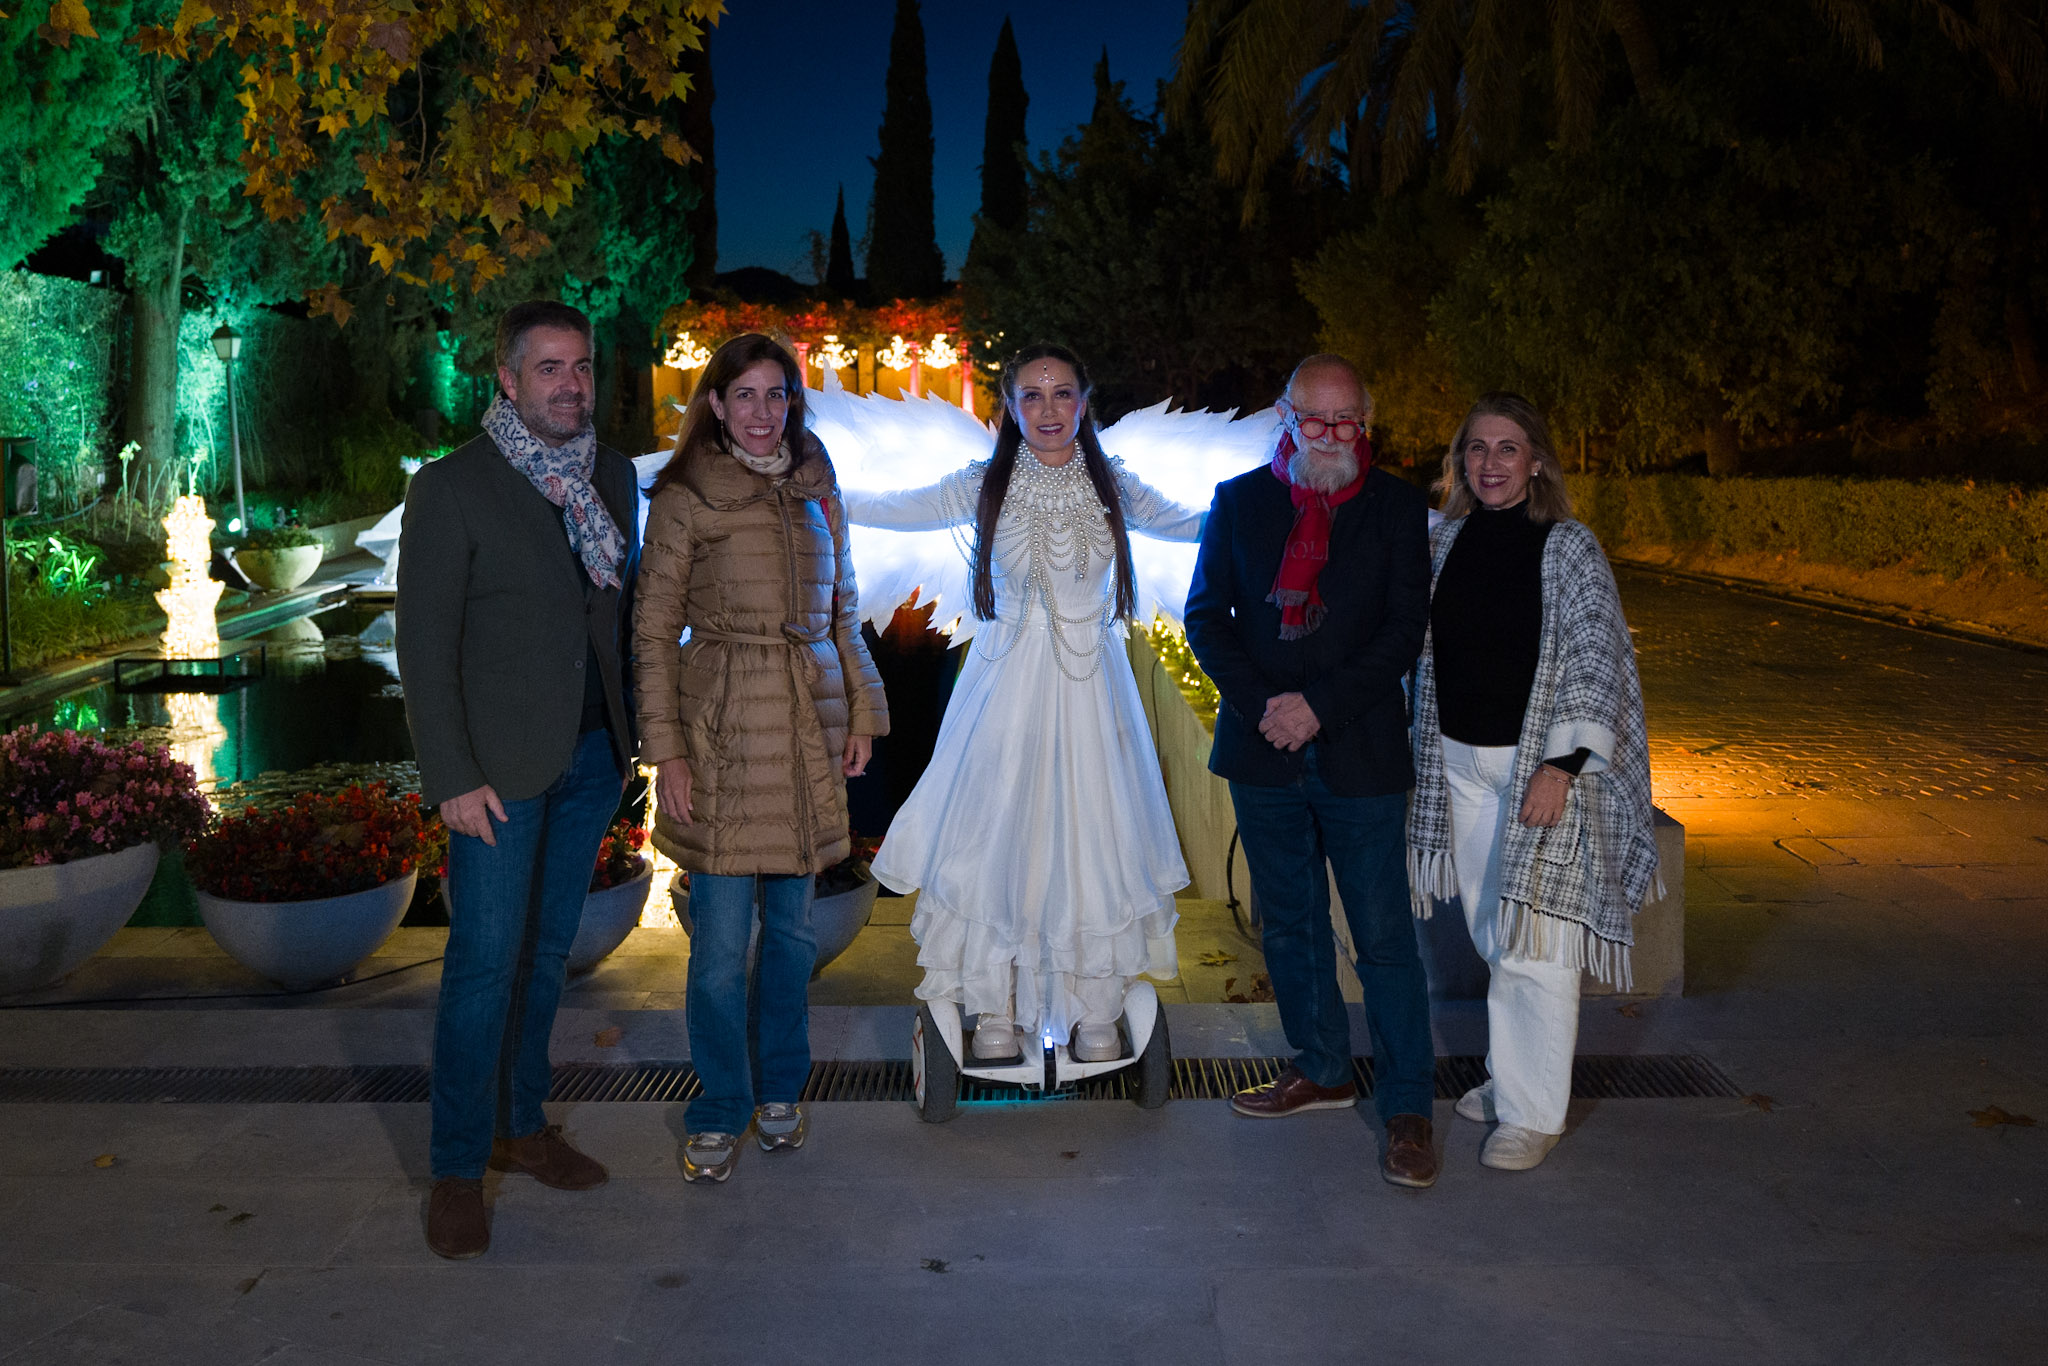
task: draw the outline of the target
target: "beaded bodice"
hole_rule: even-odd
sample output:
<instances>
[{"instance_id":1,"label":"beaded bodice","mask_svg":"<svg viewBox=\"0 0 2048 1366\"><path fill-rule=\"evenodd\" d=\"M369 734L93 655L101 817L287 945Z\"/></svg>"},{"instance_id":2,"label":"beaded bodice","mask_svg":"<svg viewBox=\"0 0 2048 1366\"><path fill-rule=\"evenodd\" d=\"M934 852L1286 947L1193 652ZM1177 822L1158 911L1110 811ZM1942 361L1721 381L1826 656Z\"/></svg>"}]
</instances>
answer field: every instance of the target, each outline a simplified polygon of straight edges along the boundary
<instances>
[{"instance_id":1,"label":"beaded bodice","mask_svg":"<svg viewBox=\"0 0 2048 1366\"><path fill-rule=\"evenodd\" d=\"M1058 467L1045 465L1027 447L1020 449L996 530L992 556L1000 630L990 632L983 650L993 659L1008 653L1028 629L1050 630L1055 659L1065 676L1084 682L1098 671L1113 622L1115 544L1106 512L1079 456Z\"/></svg>"}]
</instances>

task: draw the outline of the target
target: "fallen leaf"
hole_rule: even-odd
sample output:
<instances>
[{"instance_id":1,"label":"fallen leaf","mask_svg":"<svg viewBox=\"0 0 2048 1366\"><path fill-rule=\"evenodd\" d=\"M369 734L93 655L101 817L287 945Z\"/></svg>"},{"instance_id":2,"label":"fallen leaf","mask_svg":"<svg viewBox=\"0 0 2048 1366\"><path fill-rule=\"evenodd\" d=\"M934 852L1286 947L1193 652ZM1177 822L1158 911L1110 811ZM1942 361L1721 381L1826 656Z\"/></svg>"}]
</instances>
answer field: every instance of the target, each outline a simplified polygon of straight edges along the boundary
<instances>
[{"instance_id":1,"label":"fallen leaf","mask_svg":"<svg viewBox=\"0 0 2048 1366\"><path fill-rule=\"evenodd\" d=\"M613 1048L622 1040L624 1031L620 1026L611 1026L597 1032L594 1039L595 1046L602 1048Z\"/></svg>"},{"instance_id":2,"label":"fallen leaf","mask_svg":"<svg viewBox=\"0 0 2048 1366\"><path fill-rule=\"evenodd\" d=\"M1754 1107L1764 1113L1770 1113L1774 1104L1774 1099L1770 1096L1759 1093L1751 1093L1743 1097L1743 1103Z\"/></svg>"},{"instance_id":3,"label":"fallen leaf","mask_svg":"<svg viewBox=\"0 0 2048 1366\"><path fill-rule=\"evenodd\" d=\"M1224 965L1238 961L1237 955L1217 950L1212 950L1201 953L1197 960L1200 965L1213 967Z\"/></svg>"},{"instance_id":4,"label":"fallen leaf","mask_svg":"<svg viewBox=\"0 0 2048 1366\"><path fill-rule=\"evenodd\" d=\"M227 1208L224 1204L217 1203L209 1208L208 1213L217 1213L226 1212Z\"/></svg>"},{"instance_id":5,"label":"fallen leaf","mask_svg":"<svg viewBox=\"0 0 2048 1366\"><path fill-rule=\"evenodd\" d=\"M234 1214L227 1222L230 1226L240 1225L254 1217L252 1212L245 1212Z\"/></svg>"},{"instance_id":6,"label":"fallen leaf","mask_svg":"<svg viewBox=\"0 0 2048 1366\"><path fill-rule=\"evenodd\" d=\"M1627 1018L1642 1018L1642 1007L1640 1003L1628 1002L1617 1007L1618 1013Z\"/></svg>"},{"instance_id":7,"label":"fallen leaf","mask_svg":"<svg viewBox=\"0 0 2048 1366\"><path fill-rule=\"evenodd\" d=\"M1236 983L1236 977L1232 976L1225 979L1222 985L1224 991L1228 992Z\"/></svg>"},{"instance_id":8,"label":"fallen leaf","mask_svg":"<svg viewBox=\"0 0 2048 1366\"><path fill-rule=\"evenodd\" d=\"M2033 1127L2036 1122L2031 1116L2010 1113L1996 1105L1988 1105L1985 1109L1968 1111L1974 1122L1974 1127L1989 1128L2003 1125L2019 1127Z\"/></svg>"},{"instance_id":9,"label":"fallen leaf","mask_svg":"<svg viewBox=\"0 0 2048 1366\"><path fill-rule=\"evenodd\" d=\"M920 1261L921 1268L935 1273L943 1274L949 1271L949 1263L945 1260L929 1258L925 1258Z\"/></svg>"},{"instance_id":10,"label":"fallen leaf","mask_svg":"<svg viewBox=\"0 0 2048 1366\"><path fill-rule=\"evenodd\" d=\"M1249 986L1249 1002L1254 1003L1273 1003L1276 999L1268 974L1260 973L1254 975Z\"/></svg>"},{"instance_id":11,"label":"fallen leaf","mask_svg":"<svg viewBox=\"0 0 2048 1366\"><path fill-rule=\"evenodd\" d=\"M1072 1160L1078 1158L1079 1154L1078 1150L1062 1150L1060 1156L1064 1159Z\"/></svg>"},{"instance_id":12,"label":"fallen leaf","mask_svg":"<svg viewBox=\"0 0 2048 1366\"><path fill-rule=\"evenodd\" d=\"M264 1273L260 1272L256 1275L241 1281L238 1286L239 1294L246 1295L251 1293L260 1281Z\"/></svg>"},{"instance_id":13,"label":"fallen leaf","mask_svg":"<svg viewBox=\"0 0 2048 1366\"><path fill-rule=\"evenodd\" d=\"M114 1154L109 1153L96 1156L93 1160L93 1165L97 1168L105 1169L113 1167L117 1160Z\"/></svg>"}]
</instances>

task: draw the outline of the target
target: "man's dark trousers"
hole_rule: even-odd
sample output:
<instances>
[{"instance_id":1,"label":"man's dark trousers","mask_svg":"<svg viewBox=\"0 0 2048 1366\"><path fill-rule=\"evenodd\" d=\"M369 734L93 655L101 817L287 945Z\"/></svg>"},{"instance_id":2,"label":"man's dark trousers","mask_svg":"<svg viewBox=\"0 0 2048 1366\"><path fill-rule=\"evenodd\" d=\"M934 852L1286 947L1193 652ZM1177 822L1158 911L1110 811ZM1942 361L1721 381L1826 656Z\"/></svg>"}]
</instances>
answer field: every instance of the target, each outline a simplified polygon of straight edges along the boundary
<instances>
[{"instance_id":1,"label":"man's dark trousers","mask_svg":"<svg viewBox=\"0 0 2048 1366\"><path fill-rule=\"evenodd\" d=\"M1338 991L1326 858L1334 874L1355 949L1374 1063L1376 1108L1383 1120L1397 1114L1430 1114L1434 1093L1434 1060L1426 987L1413 922L1405 860L1406 794L1338 797L1320 781L1311 743L1302 778L1286 787L1230 786L1248 870L1260 901L1263 951L1287 1039L1300 1071L1319 1086L1336 1087L1353 1080L1348 1014Z\"/></svg>"}]
</instances>

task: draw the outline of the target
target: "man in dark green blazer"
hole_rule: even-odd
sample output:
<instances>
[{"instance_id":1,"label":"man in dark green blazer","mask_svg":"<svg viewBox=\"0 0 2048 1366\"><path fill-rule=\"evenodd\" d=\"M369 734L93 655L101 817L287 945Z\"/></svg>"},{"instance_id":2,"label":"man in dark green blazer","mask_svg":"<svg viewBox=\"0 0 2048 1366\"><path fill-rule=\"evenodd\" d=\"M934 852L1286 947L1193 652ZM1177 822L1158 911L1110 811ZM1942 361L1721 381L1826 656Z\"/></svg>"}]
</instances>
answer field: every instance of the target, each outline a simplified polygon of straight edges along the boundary
<instances>
[{"instance_id":1,"label":"man in dark green blazer","mask_svg":"<svg viewBox=\"0 0 2048 1366\"><path fill-rule=\"evenodd\" d=\"M497 334L499 396L483 416L484 434L418 471L408 493L400 540L397 649L424 802L438 807L451 835L445 893L451 910L434 1043L428 1243L445 1258L480 1256L490 1239L481 1181L485 1169L524 1171L554 1188L585 1190L607 1180L604 1167L570 1146L541 1110L552 1075L547 1045L596 855L633 762L628 662L631 587L638 557L637 481L628 458L595 442L590 325L582 313L558 303L535 300L507 311Z\"/></svg>"}]
</instances>

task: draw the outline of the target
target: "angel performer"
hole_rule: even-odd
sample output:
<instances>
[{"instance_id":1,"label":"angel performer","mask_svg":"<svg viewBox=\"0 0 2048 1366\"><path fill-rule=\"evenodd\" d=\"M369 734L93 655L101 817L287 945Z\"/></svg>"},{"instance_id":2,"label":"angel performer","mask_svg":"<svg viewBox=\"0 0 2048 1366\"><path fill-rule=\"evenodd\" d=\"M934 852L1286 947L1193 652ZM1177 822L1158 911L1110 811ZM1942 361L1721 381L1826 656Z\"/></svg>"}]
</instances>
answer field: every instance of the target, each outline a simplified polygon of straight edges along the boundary
<instances>
[{"instance_id":1,"label":"angel performer","mask_svg":"<svg viewBox=\"0 0 2048 1366\"><path fill-rule=\"evenodd\" d=\"M1017 353L1002 375L1003 417L992 454L924 488L890 493L845 492L850 522L899 530L953 529L972 566L972 611L980 622L943 720L930 763L893 822L872 867L877 879L898 893L920 892L911 927L925 974L916 994L980 1015L971 1054L982 1061L1018 1056L1026 1038L1067 1041L1082 1062L1121 1057L1118 1023L1127 989L1140 974L1176 974L1174 892L1190 883L1124 640L1137 600L1129 532L1188 543L1199 539L1204 513L1178 505L1105 454L1088 409L1089 381L1080 359L1061 347L1039 344Z\"/></svg>"}]
</instances>

